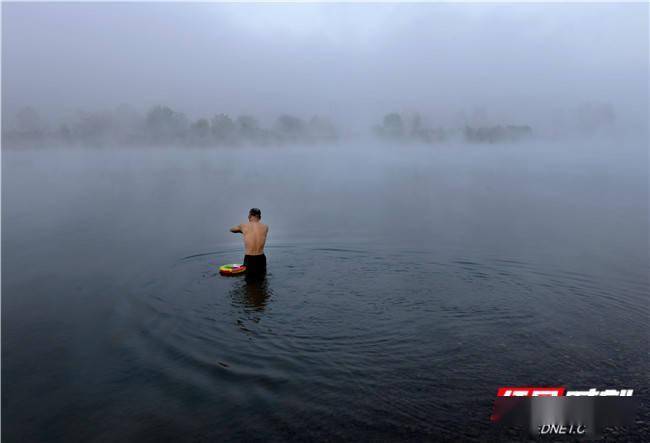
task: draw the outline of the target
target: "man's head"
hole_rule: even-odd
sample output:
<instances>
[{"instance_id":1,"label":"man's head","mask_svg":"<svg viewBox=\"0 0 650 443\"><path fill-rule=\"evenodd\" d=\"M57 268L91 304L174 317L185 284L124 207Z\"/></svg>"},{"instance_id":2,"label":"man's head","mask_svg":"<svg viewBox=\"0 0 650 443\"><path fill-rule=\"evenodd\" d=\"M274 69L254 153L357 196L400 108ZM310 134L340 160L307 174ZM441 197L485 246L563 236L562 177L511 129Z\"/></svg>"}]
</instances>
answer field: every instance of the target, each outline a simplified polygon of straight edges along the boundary
<instances>
[{"instance_id":1,"label":"man's head","mask_svg":"<svg viewBox=\"0 0 650 443\"><path fill-rule=\"evenodd\" d=\"M249 216L248 217L249 221L252 219L260 220L261 218L261 210L257 208L251 208L249 212Z\"/></svg>"}]
</instances>

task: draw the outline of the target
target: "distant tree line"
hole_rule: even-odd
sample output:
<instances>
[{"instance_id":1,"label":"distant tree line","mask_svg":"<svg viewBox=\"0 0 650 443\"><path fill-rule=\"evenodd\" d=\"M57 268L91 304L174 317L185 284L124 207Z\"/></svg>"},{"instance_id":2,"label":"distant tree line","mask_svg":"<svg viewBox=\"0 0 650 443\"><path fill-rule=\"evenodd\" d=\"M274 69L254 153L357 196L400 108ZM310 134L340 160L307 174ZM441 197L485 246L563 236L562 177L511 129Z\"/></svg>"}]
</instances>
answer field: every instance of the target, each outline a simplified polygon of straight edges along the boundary
<instances>
[{"instance_id":1,"label":"distant tree line","mask_svg":"<svg viewBox=\"0 0 650 443\"><path fill-rule=\"evenodd\" d=\"M286 114L280 115L269 126L263 126L258 119L251 115L232 116L224 113L216 114L208 118L189 119L186 115L167 106L154 106L143 115L129 105L121 105L111 111L78 112L64 124L54 128L49 127L35 109L26 107L10 117L3 111L2 142L13 146L38 143L48 144L55 143L93 146L146 145L217 146L306 144L333 142L341 138L340 132L329 119L319 116L306 119ZM453 140L471 143L494 143L522 141L533 137L533 130L530 126L499 123L499 119L490 118L486 109L478 108L468 117L463 110L449 126L427 124L419 113L388 113L372 130L379 139L395 143L413 142L429 144L442 143ZM596 135L610 131L615 127L616 113L612 105L605 103L584 103L577 107L554 111L550 116L550 130L536 130L536 135L545 134L553 136Z\"/></svg>"},{"instance_id":2,"label":"distant tree line","mask_svg":"<svg viewBox=\"0 0 650 443\"><path fill-rule=\"evenodd\" d=\"M419 114L404 115L394 112L385 115L381 124L374 127L375 134L381 138L390 141L412 141L424 143L439 143L454 139L462 138L465 142L480 143L491 143L524 140L532 135L532 130L529 126L505 125L472 127L467 125L461 128L435 128L427 127Z\"/></svg>"},{"instance_id":3,"label":"distant tree line","mask_svg":"<svg viewBox=\"0 0 650 443\"><path fill-rule=\"evenodd\" d=\"M3 123L3 142L13 142L56 141L67 144L102 145L169 145L210 146L256 144L316 143L336 141L339 137L338 131L331 121L321 116L315 116L307 120L287 114L279 116L271 127L263 127L256 118L250 115L243 115L232 117L226 114L216 114L209 118L202 118L192 121L183 113L174 110L167 106L154 106L145 115L141 115L128 105L122 105L111 111L79 112L71 122L63 124L54 129L48 129L39 115L33 108L25 108L16 113L13 124Z\"/></svg>"},{"instance_id":4,"label":"distant tree line","mask_svg":"<svg viewBox=\"0 0 650 443\"><path fill-rule=\"evenodd\" d=\"M474 128L467 126L463 129L463 135L466 141L470 142L479 143L513 142L523 140L532 137L532 130L530 126L526 125L499 125L495 126Z\"/></svg>"}]
</instances>

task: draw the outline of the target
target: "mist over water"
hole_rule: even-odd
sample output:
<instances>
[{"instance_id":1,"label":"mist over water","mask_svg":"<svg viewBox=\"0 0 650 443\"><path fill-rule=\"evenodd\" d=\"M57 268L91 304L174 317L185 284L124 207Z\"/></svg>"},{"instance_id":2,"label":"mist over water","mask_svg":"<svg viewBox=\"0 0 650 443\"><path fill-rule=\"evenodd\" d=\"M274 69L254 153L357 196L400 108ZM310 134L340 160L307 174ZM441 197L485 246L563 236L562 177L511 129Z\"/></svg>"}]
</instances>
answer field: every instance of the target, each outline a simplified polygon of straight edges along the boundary
<instances>
[{"instance_id":1,"label":"mist over water","mask_svg":"<svg viewBox=\"0 0 650 443\"><path fill-rule=\"evenodd\" d=\"M421 114L423 126L433 130L514 125L531 127L534 134L557 137L605 129L644 135L648 127L648 4L525 4L332 4L159 4L135 3L87 5L70 3L4 4L2 18L3 137L9 132L43 132L95 142L96 136L121 139L125 132L142 143L137 126L155 106L167 106L177 113L170 118L171 131L160 131L157 123L150 127L154 139L186 127L199 136L215 116L254 117L262 128L273 128L283 114L309 122L316 115L331 121L339 135L368 134L388 113Z\"/></svg>"},{"instance_id":2,"label":"mist over water","mask_svg":"<svg viewBox=\"0 0 650 443\"><path fill-rule=\"evenodd\" d=\"M27 440L204 438L216 439L373 437L391 438L480 437L495 431L488 420L497 385L557 382L575 387L608 384L631 386L643 396L647 362L639 351L646 343L648 276L647 236L648 210L646 149L639 143L616 144L533 144L416 146L348 145L285 148L88 150L74 149L7 151L3 154L3 376L3 427L7 441ZM262 285L248 285L241 279L218 276L218 265L242 260L240 237L227 232L254 206L260 207L270 231L267 247L270 274ZM648 429L639 424L630 435L644 436Z\"/></svg>"},{"instance_id":3,"label":"mist over water","mask_svg":"<svg viewBox=\"0 0 650 443\"><path fill-rule=\"evenodd\" d=\"M489 420L497 387L510 385L632 389L642 402L633 427L605 435L635 441L650 441L647 377L648 259L648 5L462 4L339 5L14 3L2 5L2 441L79 441L496 440L504 437ZM242 239L227 230L244 220L250 207L261 207L263 221L269 224L267 279L257 284L217 274L219 265L243 261Z\"/></svg>"}]
</instances>

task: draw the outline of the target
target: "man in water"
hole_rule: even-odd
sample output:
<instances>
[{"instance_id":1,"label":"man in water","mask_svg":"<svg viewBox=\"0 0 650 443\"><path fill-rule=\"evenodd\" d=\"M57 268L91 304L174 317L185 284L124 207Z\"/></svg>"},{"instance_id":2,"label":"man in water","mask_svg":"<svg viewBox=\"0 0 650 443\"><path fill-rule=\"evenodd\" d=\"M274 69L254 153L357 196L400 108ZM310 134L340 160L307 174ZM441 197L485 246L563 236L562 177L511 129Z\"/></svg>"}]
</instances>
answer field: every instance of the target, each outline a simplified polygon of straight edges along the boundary
<instances>
[{"instance_id":1,"label":"man in water","mask_svg":"<svg viewBox=\"0 0 650 443\"><path fill-rule=\"evenodd\" d=\"M264 247L269 228L266 224L261 223L261 211L257 208L253 208L249 210L248 223L243 223L231 228L229 232L236 233L242 233L244 242L245 250L244 265L248 268L246 269L247 279L260 279L264 277L266 273L266 258L264 254Z\"/></svg>"}]
</instances>

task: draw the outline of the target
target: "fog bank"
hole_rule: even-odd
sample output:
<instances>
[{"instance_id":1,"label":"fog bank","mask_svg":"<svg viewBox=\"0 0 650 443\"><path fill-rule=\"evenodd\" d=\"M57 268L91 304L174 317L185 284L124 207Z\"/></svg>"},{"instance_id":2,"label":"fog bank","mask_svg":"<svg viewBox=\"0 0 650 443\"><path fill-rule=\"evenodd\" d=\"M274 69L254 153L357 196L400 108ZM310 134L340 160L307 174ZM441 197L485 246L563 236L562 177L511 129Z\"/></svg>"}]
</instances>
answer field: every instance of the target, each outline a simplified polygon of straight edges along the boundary
<instances>
[{"instance_id":1,"label":"fog bank","mask_svg":"<svg viewBox=\"0 0 650 443\"><path fill-rule=\"evenodd\" d=\"M156 105L169 108L200 128L222 113L235 122L242 116L254 117L261 127L272 130L283 115L302 119L307 125L315 115L323 118L341 134L376 133L375 128L392 112L406 117L419 114L430 130L530 126L536 134L557 136L615 125L618 131L648 134L648 4L547 4L537 5L429 4L365 5L357 4L280 4L8 3L2 7L2 89L3 131L24 131L26 107L35 110L38 131L55 132L104 118L129 104L142 121Z\"/></svg>"}]
</instances>

